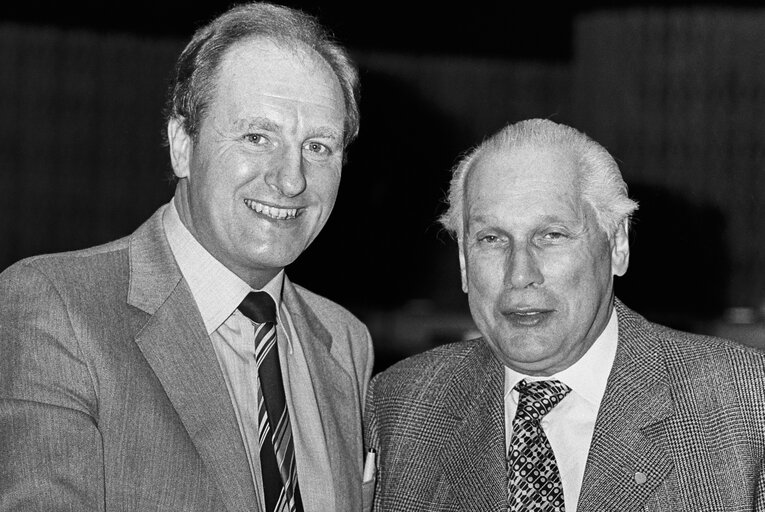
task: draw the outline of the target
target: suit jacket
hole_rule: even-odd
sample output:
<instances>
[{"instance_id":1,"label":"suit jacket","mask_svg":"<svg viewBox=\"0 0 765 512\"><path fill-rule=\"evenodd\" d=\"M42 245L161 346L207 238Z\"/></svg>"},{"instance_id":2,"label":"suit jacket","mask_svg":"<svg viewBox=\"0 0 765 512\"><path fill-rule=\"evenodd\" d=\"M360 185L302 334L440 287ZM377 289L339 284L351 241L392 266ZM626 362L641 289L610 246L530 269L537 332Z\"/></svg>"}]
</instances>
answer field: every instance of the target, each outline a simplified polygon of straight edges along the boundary
<instances>
[{"instance_id":1,"label":"suit jacket","mask_svg":"<svg viewBox=\"0 0 765 512\"><path fill-rule=\"evenodd\" d=\"M160 210L131 236L105 245L77 252L35 257L10 266L0 277L0 510L153 511L213 511L242 512L260 509L238 425L220 366L190 291L173 258L163 230ZM361 510L362 450L361 411L372 364L371 341L366 327L343 308L285 280L283 295L304 348L330 454L331 476L338 510ZM298 461L299 473L310 469L310 461Z\"/></svg>"},{"instance_id":2,"label":"suit jacket","mask_svg":"<svg viewBox=\"0 0 765 512\"><path fill-rule=\"evenodd\" d=\"M578 505L579 512L601 511L765 511L765 353L724 340L687 334L651 323L616 300L619 334L616 356L596 422ZM365 442L378 451L379 466L374 511L505 511L507 499L503 388L505 371L482 339L442 346L399 363L373 378L367 398Z\"/></svg>"}]
</instances>

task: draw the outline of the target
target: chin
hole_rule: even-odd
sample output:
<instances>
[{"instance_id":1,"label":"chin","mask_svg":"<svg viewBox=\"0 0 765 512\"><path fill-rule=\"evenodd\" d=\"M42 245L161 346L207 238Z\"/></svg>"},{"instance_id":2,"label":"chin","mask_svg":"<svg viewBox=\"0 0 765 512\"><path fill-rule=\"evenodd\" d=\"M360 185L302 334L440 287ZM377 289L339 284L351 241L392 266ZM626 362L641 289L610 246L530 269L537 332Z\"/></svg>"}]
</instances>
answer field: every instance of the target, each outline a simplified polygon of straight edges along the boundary
<instances>
[{"instance_id":1,"label":"chin","mask_svg":"<svg viewBox=\"0 0 765 512\"><path fill-rule=\"evenodd\" d=\"M277 256L269 254L259 254L251 258L252 265L253 267L279 269L286 267L292 263L297 259L298 255L279 255Z\"/></svg>"},{"instance_id":2,"label":"chin","mask_svg":"<svg viewBox=\"0 0 765 512\"><path fill-rule=\"evenodd\" d=\"M518 334L506 334L502 339L509 340L500 347L502 351L516 361L527 363L544 360L556 353L549 342L539 336L529 335L529 333Z\"/></svg>"}]
</instances>

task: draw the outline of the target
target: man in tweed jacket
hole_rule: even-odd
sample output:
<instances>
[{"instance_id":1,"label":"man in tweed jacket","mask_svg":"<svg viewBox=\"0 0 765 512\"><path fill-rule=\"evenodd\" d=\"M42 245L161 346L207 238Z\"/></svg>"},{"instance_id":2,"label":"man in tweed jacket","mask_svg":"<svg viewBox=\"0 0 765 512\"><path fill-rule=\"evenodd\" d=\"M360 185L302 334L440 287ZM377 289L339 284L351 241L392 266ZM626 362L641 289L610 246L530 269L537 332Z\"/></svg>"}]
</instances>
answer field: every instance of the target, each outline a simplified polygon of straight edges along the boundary
<instances>
[{"instance_id":1,"label":"man in tweed jacket","mask_svg":"<svg viewBox=\"0 0 765 512\"><path fill-rule=\"evenodd\" d=\"M626 272L629 261L628 222L637 205L629 199L618 166L604 148L576 129L543 120L528 120L506 127L465 156L454 170L447 213L440 220L458 239L462 284L481 338L442 346L398 363L374 378L367 396L365 444L378 452L374 511L503 511L508 510L625 511L765 511L765 353L732 342L680 332L648 322L613 296L613 278ZM522 473L513 463L522 422L515 417L524 383L549 380L570 390L536 425L546 439L559 476L544 476L562 491L561 503L546 502L538 490L523 490ZM529 451L530 468L544 468L543 457Z\"/></svg>"}]
</instances>

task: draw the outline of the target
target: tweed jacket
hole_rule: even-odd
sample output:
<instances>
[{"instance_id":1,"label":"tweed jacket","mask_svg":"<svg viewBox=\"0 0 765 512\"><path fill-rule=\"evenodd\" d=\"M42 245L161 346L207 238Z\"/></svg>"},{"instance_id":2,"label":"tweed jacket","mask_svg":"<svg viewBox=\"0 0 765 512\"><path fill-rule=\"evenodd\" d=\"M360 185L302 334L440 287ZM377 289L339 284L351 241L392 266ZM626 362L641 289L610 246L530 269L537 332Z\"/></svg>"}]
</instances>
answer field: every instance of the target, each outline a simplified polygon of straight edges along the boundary
<instances>
[{"instance_id":1,"label":"tweed jacket","mask_svg":"<svg viewBox=\"0 0 765 512\"><path fill-rule=\"evenodd\" d=\"M615 360L596 422L578 504L578 512L685 511L728 512L765 511L765 353L729 341L683 333L647 321L616 300L619 336ZM396 364L373 378L367 398L365 444L376 449L379 463L374 501L376 512L409 511L505 511L507 505L503 387L504 370L482 339L444 345Z\"/></svg>"},{"instance_id":2,"label":"tweed jacket","mask_svg":"<svg viewBox=\"0 0 765 512\"><path fill-rule=\"evenodd\" d=\"M252 512L260 508L239 427L222 372L193 297L176 264L164 234L160 210L131 236L99 247L76 252L34 257L12 265L0 277L0 511L85 511ZM372 366L371 341L366 327L343 308L285 280L283 295L304 349L322 424L298 427L315 429L328 446L330 471L311 475L311 460L297 460L302 490L304 480L334 491L338 510L358 511L362 506L362 451L361 410Z\"/></svg>"}]
</instances>

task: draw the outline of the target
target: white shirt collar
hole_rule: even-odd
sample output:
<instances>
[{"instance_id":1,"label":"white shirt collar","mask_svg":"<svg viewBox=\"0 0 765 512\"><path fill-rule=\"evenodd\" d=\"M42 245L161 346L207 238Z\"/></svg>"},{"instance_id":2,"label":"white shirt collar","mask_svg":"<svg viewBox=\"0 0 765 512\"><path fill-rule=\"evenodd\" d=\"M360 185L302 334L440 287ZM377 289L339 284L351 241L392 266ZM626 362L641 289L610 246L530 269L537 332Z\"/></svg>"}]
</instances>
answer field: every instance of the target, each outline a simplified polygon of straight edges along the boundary
<instances>
[{"instance_id":1,"label":"white shirt collar","mask_svg":"<svg viewBox=\"0 0 765 512\"><path fill-rule=\"evenodd\" d=\"M607 382L615 357L618 340L618 324L616 311L612 308L609 320L604 330L585 354L571 366L549 377L527 376L505 366L505 399L512 392L515 385L522 379L535 380L557 379L568 386L580 396L598 408L605 392Z\"/></svg>"},{"instance_id":2,"label":"white shirt collar","mask_svg":"<svg viewBox=\"0 0 765 512\"><path fill-rule=\"evenodd\" d=\"M208 335L212 334L237 308L246 295L253 290L250 286L210 254L196 239L182 222L172 199L163 212L163 224L170 247L182 274L187 282L202 317ZM277 313L281 308L281 294L284 277L283 269L261 289L271 295L277 305Z\"/></svg>"}]
</instances>

